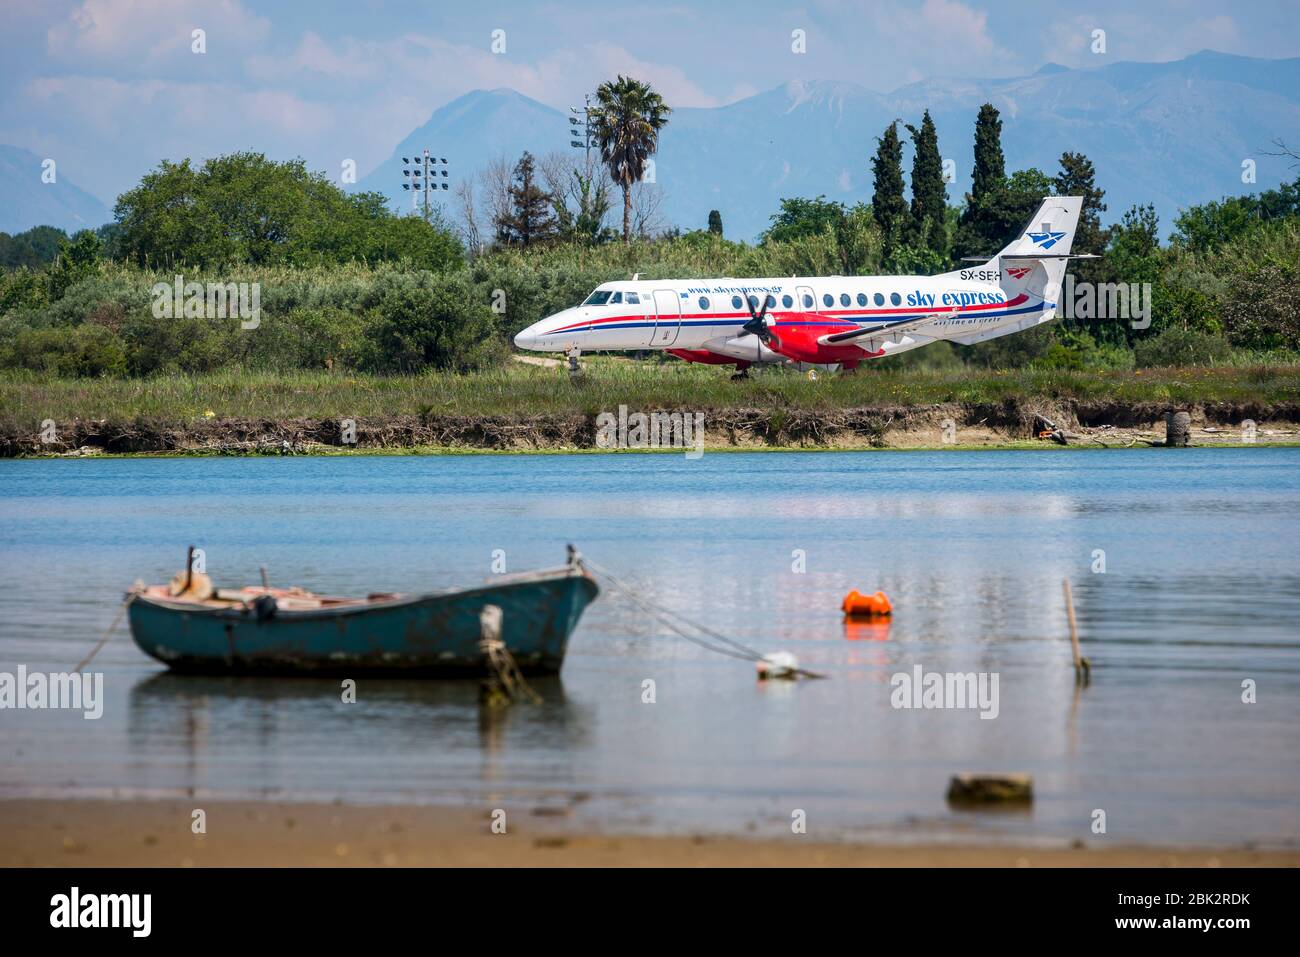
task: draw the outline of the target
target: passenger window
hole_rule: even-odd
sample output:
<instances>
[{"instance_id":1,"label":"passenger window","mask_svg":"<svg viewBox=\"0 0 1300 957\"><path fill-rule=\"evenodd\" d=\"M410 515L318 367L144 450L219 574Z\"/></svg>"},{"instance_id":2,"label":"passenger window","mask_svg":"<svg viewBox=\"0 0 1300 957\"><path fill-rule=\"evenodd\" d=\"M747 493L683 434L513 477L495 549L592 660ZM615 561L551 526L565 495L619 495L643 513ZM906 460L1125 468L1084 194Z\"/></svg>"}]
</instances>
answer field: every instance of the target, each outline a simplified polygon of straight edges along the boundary
<instances>
[{"instance_id":1,"label":"passenger window","mask_svg":"<svg viewBox=\"0 0 1300 957\"><path fill-rule=\"evenodd\" d=\"M878 292L874 294L874 302L876 306L883 306L885 302L885 297L880 293Z\"/></svg>"},{"instance_id":2,"label":"passenger window","mask_svg":"<svg viewBox=\"0 0 1300 957\"><path fill-rule=\"evenodd\" d=\"M856 299L858 306L863 307L868 306L868 297L863 293L857 293Z\"/></svg>"},{"instance_id":3,"label":"passenger window","mask_svg":"<svg viewBox=\"0 0 1300 957\"><path fill-rule=\"evenodd\" d=\"M834 302L833 296L830 294L823 294L823 302L826 307L829 307L833 306Z\"/></svg>"},{"instance_id":4,"label":"passenger window","mask_svg":"<svg viewBox=\"0 0 1300 957\"><path fill-rule=\"evenodd\" d=\"M890 294L890 300L893 305L897 306L901 304L901 298L900 293L894 292Z\"/></svg>"},{"instance_id":5,"label":"passenger window","mask_svg":"<svg viewBox=\"0 0 1300 957\"><path fill-rule=\"evenodd\" d=\"M767 309L771 309L775 307L776 303L776 299L774 295L768 294L765 299L765 306Z\"/></svg>"},{"instance_id":6,"label":"passenger window","mask_svg":"<svg viewBox=\"0 0 1300 957\"><path fill-rule=\"evenodd\" d=\"M793 298L788 294L782 295L782 304L784 308L789 309L793 306Z\"/></svg>"},{"instance_id":7,"label":"passenger window","mask_svg":"<svg viewBox=\"0 0 1300 957\"><path fill-rule=\"evenodd\" d=\"M626 302L629 304L639 304L640 300L638 294L634 292L629 292L626 296Z\"/></svg>"},{"instance_id":8,"label":"passenger window","mask_svg":"<svg viewBox=\"0 0 1300 957\"><path fill-rule=\"evenodd\" d=\"M703 311L708 311L710 307L710 302L708 297L700 296L698 300L699 307Z\"/></svg>"},{"instance_id":9,"label":"passenger window","mask_svg":"<svg viewBox=\"0 0 1300 957\"><path fill-rule=\"evenodd\" d=\"M759 304L758 298L752 294L747 297L750 309L757 311Z\"/></svg>"},{"instance_id":10,"label":"passenger window","mask_svg":"<svg viewBox=\"0 0 1300 957\"><path fill-rule=\"evenodd\" d=\"M814 305L814 300L811 294L805 293L802 297L803 305L805 309L811 309Z\"/></svg>"},{"instance_id":11,"label":"passenger window","mask_svg":"<svg viewBox=\"0 0 1300 957\"><path fill-rule=\"evenodd\" d=\"M851 305L851 299L848 293L844 293L840 295L840 302L841 306L847 307Z\"/></svg>"},{"instance_id":12,"label":"passenger window","mask_svg":"<svg viewBox=\"0 0 1300 957\"><path fill-rule=\"evenodd\" d=\"M742 300L740 296L733 296L731 301L734 309L739 310L743 308L743 304Z\"/></svg>"}]
</instances>

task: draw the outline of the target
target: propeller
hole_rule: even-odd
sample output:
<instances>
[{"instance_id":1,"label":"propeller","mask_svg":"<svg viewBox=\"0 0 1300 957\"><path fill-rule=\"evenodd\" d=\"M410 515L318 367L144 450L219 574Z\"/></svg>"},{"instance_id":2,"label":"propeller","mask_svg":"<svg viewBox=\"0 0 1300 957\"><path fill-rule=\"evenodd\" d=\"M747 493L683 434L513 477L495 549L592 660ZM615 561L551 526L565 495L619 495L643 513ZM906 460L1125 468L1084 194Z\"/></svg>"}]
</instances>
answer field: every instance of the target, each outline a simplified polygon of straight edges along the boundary
<instances>
[{"instance_id":1,"label":"propeller","mask_svg":"<svg viewBox=\"0 0 1300 957\"><path fill-rule=\"evenodd\" d=\"M742 332L755 335L762 343L766 344L772 340L774 334L764 321L769 301L773 301L771 296L765 294L756 312L755 306L757 296L747 295L743 297L751 316L751 320L742 325Z\"/></svg>"}]
</instances>

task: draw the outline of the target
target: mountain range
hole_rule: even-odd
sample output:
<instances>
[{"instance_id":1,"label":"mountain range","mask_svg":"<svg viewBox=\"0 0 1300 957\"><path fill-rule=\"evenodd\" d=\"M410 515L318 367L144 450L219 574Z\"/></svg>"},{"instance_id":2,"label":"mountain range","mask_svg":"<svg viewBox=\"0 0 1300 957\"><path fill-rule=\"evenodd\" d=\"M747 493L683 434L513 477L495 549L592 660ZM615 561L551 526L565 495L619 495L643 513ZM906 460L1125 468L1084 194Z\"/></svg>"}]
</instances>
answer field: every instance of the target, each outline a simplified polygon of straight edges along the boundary
<instances>
[{"instance_id":1,"label":"mountain range","mask_svg":"<svg viewBox=\"0 0 1300 957\"><path fill-rule=\"evenodd\" d=\"M684 229L704 228L710 209L720 210L728 237L751 240L766 228L782 197L821 195L850 204L871 199L870 162L878 137L892 118L916 124L927 107L937 125L941 155L954 161L956 178L949 186L949 202L958 203L970 186L975 118L981 103L990 102L1001 111L1007 171L1035 167L1055 176L1062 151L1080 151L1093 160L1108 206L1104 221L1116 221L1134 204L1153 203L1166 235L1178 209L1213 199L1270 188L1297 175L1284 159L1263 155L1278 136L1300 148L1300 58L1269 60L1204 51L1181 60L1162 63L1123 62L1083 71L1049 64L1027 77L984 80L936 79L906 85L886 95L844 81L793 81L720 108L675 108L661 136L655 172L665 220ZM513 161L526 149L537 155L570 148L568 115L509 88L473 91L440 108L398 145L392 156L358 183L411 206L401 190L401 156L418 154L423 147L450 160L451 181L501 155ZM1257 183L1242 182L1244 159L1256 162Z\"/></svg>"},{"instance_id":2,"label":"mountain range","mask_svg":"<svg viewBox=\"0 0 1300 957\"><path fill-rule=\"evenodd\" d=\"M909 84L883 95L848 81L794 81L718 108L675 108L661 137L655 170L665 224L703 229L710 209L719 209L729 238L753 240L766 228L782 197L823 195L850 205L871 200L870 162L878 137L893 118L916 124L927 107L937 126L941 154L956 165L948 201L960 202L970 184L975 117L982 102L991 102L1001 111L1007 171L1036 167L1054 176L1062 151L1081 151L1093 161L1109 207L1102 219L1115 222L1133 204L1154 203L1166 236L1179 209L1228 195L1256 192L1293 179L1300 171L1286 159L1265 155L1277 137L1300 149L1300 59L1262 59L1205 51L1180 60L1161 63L1122 62L1091 69L1070 69L1050 63L1029 76L989 80L935 79ZM502 156L512 163L527 149L538 157L556 149L571 152L569 114L507 88L472 91L441 107L393 149L393 153L352 188L382 191L397 209L411 209L410 195L402 191L402 156L418 155L423 148L450 161L450 183ZM41 159L25 149L0 145L0 230L16 232L42 223L72 230L105 223L112 216L106 204L60 176L56 184L41 183ZM1257 182L1243 182L1243 162L1256 162Z\"/></svg>"},{"instance_id":3,"label":"mountain range","mask_svg":"<svg viewBox=\"0 0 1300 957\"><path fill-rule=\"evenodd\" d=\"M66 179L55 166L53 182L43 182L43 160L30 151L12 145L0 144L0 232L17 233L38 225L54 226L70 233L81 229L98 227L112 219L110 211L103 202Z\"/></svg>"}]
</instances>

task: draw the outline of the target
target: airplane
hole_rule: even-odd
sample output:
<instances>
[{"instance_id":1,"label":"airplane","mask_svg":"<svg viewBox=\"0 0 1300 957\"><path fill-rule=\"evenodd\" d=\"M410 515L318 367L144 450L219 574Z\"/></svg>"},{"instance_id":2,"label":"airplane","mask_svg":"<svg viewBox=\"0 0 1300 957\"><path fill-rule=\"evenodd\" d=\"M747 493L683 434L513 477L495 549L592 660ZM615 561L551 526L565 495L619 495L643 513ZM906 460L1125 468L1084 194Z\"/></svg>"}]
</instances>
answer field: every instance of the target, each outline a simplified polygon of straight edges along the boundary
<instances>
[{"instance_id":1,"label":"airplane","mask_svg":"<svg viewBox=\"0 0 1300 957\"><path fill-rule=\"evenodd\" d=\"M689 362L736 366L735 378L744 378L753 364L782 363L854 370L863 360L891 355L939 341L971 344L1029 329L1054 317L1067 260L1075 257L1070 252L1082 204L1082 197L1046 197L1021 234L989 260L936 276L848 276L735 279L628 280L603 283L579 305L541 319L516 335L513 343L522 350L567 354L574 369L582 352L661 350Z\"/></svg>"}]
</instances>

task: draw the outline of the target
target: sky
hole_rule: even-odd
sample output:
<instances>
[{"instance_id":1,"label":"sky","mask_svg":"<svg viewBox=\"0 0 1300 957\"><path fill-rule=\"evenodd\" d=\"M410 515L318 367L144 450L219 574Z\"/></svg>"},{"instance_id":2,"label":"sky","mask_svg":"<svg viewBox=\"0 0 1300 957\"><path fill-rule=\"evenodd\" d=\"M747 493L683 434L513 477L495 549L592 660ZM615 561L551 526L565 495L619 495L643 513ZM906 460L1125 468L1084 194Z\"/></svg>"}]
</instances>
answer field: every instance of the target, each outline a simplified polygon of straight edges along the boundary
<instances>
[{"instance_id":1,"label":"sky","mask_svg":"<svg viewBox=\"0 0 1300 957\"><path fill-rule=\"evenodd\" d=\"M574 0L452 3L441 0L319 0L298 3L244 0L0 0L0 141L57 160L60 174L111 204L163 158L204 157L247 148L281 159L302 155L313 169L338 170L342 159L354 159L362 177L436 109L472 89L510 87L560 109L582 102L582 94L621 72L651 82L673 106L720 106L795 79L848 80L882 92L936 76L986 78L1029 74L1048 61L1088 69L1123 60L1164 61L1207 49L1270 58L1300 56L1297 0L1255 0L1234 4L1204 0L1093 0L1087 3L1020 0L983 4L961 0L815 0L798 4L769 0L715 0L696 4ZM1094 53L1093 30L1105 30L1106 51ZM194 30L202 30L206 51L194 52ZM795 31L802 31L804 52L795 52Z\"/></svg>"}]
</instances>

